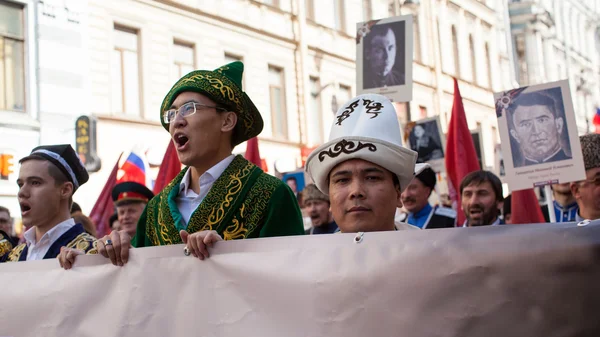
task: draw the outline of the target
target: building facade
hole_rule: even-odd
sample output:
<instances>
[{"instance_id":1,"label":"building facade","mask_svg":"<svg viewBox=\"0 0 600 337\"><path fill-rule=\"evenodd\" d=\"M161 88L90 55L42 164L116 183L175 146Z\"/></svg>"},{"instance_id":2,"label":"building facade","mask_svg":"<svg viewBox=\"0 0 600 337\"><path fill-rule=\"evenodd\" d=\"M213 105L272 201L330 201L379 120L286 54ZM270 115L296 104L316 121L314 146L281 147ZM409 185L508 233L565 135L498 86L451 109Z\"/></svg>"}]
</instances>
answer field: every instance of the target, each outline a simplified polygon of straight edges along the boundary
<instances>
[{"instance_id":1,"label":"building facade","mask_svg":"<svg viewBox=\"0 0 600 337\"><path fill-rule=\"evenodd\" d=\"M30 0L13 0L9 1L0 1L0 204L10 209L12 217L19 217L20 211L19 205L16 197L18 190L16 182L18 174L18 159L29 154L32 148L40 144L40 132L41 126L39 109L38 66L37 50L38 52L36 1Z\"/></svg>"},{"instance_id":2,"label":"building facade","mask_svg":"<svg viewBox=\"0 0 600 337\"><path fill-rule=\"evenodd\" d=\"M24 46L22 92L24 104L13 104L11 109L0 107L6 145L16 136L26 140L11 150L18 159L39 143L75 143L75 121L80 115L96 119L96 154L103 165L78 192L75 199L86 212L90 210L120 154L133 150L146 153L154 176L170 137L159 123L160 105L165 94L179 77L194 69L212 69L236 59L245 63L244 88L262 113L265 126L259 138L260 150L270 173L294 170L302 166L302 152L326 142L335 110L355 94L356 23L396 15L414 15L413 101L396 105L401 123L439 115L444 133L450 118L453 98L453 77L458 78L470 128L477 134L484 169L495 167L494 145L498 143L492 93L514 87L511 81L510 49L506 37L507 8L503 1L457 0L401 0L396 2L385 0L295 0L291 1L265 0L194 1L176 0L60 0L30 1L0 0L0 4L22 11L24 35L0 28L1 38L21 41ZM2 188L7 198L14 198L17 189ZM246 144L240 144L233 152L244 153ZM8 179L14 186L15 174Z\"/></svg>"},{"instance_id":3,"label":"building facade","mask_svg":"<svg viewBox=\"0 0 600 337\"><path fill-rule=\"evenodd\" d=\"M592 132L592 120L596 110L600 105L600 2L596 0L511 0L509 5L512 37L514 42L516 72L518 82L522 86L568 79L579 133Z\"/></svg>"}]
</instances>

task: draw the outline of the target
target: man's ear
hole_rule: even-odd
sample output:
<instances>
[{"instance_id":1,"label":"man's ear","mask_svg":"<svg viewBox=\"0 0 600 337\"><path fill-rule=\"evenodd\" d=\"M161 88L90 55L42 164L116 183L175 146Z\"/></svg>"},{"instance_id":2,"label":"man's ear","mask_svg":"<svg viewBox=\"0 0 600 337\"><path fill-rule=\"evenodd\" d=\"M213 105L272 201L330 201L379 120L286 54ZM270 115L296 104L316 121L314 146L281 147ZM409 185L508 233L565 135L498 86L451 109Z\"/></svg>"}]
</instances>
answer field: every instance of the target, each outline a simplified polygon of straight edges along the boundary
<instances>
[{"instance_id":1,"label":"man's ear","mask_svg":"<svg viewBox=\"0 0 600 337\"><path fill-rule=\"evenodd\" d=\"M60 191L60 195L61 199L66 199L68 200L73 194L74 187L72 183L71 182L67 182L63 184Z\"/></svg>"},{"instance_id":2,"label":"man's ear","mask_svg":"<svg viewBox=\"0 0 600 337\"><path fill-rule=\"evenodd\" d=\"M555 122L558 133L561 134L563 130L564 121L563 118L560 117L555 119Z\"/></svg>"},{"instance_id":3,"label":"man's ear","mask_svg":"<svg viewBox=\"0 0 600 337\"><path fill-rule=\"evenodd\" d=\"M395 187L395 191L397 195L397 202L396 207L398 208L402 208L403 206L401 195L402 195L399 184L396 186Z\"/></svg>"},{"instance_id":4,"label":"man's ear","mask_svg":"<svg viewBox=\"0 0 600 337\"><path fill-rule=\"evenodd\" d=\"M571 182L570 185L571 192L573 196L576 200L579 200L580 198L579 187L579 183L577 182Z\"/></svg>"},{"instance_id":5,"label":"man's ear","mask_svg":"<svg viewBox=\"0 0 600 337\"><path fill-rule=\"evenodd\" d=\"M226 111L228 112L223 112L223 118L222 120L223 122L221 126L221 131L226 132L233 131L234 128L237 123L238 117L236 113L231 111Z\"/></svg>"},{"instance_id":6,"label":"man's ear","mask_svg":"<svg viewBox=\"0 0 600 337\"><path fill-rule=\"evenodd\" d=\"M519 144L520 142L520 141L515 130L513 129L510 130L510 134Z\"/></svg>"}]
</instances>

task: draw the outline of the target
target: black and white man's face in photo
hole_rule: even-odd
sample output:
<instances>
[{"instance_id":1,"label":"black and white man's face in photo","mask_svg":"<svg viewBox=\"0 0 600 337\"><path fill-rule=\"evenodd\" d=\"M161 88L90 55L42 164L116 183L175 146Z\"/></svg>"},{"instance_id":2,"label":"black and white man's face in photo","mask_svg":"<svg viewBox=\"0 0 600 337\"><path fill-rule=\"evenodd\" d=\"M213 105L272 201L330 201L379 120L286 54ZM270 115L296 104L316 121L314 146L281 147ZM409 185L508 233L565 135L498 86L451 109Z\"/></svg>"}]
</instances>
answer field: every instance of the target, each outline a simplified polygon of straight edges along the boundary
<instances>
[{"instance_id":1,"label":"black and white man's face in photo","mask_svg":"<svg viewBox=\"0 0 600 337\"><path fill-rule=\"evenodd\" d=\"M543 161L560 149L560 137L563 127L563 119L555 117L546 105L534 105L532 106L518 106L515 110L513 117L514 129L510 130L511 135L520 145L525 157L538 161Z\"/></svg>"},{"instance_id":2,"label":"black and white man's face in photo","mask_svg":"<svg viewBox=\"0 0 600 337\"><path fill-rule=\"evenodd\" d=\"M394 65L396 57L396 40L394 32L390 29L388 29L386 35L378 35L373 37L367 53L367 61L371 67L371 71L376 75L381 76L387 76L391 71Z\"/></svg>"}]
</instances>

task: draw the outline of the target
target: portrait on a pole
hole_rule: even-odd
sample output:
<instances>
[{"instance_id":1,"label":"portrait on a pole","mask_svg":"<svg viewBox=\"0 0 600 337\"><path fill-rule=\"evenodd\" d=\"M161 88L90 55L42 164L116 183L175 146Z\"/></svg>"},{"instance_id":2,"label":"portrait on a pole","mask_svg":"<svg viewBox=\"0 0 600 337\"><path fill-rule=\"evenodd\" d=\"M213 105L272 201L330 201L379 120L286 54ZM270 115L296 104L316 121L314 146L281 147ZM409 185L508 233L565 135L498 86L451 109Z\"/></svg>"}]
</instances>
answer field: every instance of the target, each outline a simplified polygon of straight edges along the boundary
<instances>
[{"instance_id":1,"label":"portrait on a pole","mask_svg":"<svg viewBox=\"0 0 600 337\"><path fill-rule=\"evenodd\" d=\"M406 143L410 148L418 153L417 163L429 163L435 172L444 172L444 150L445 146L444 138L439 120L439 116L428 118L406 124L405 131Z\"/></svg>"},{"instance_id":2,"label":"portrait on a pole","mask_svg":"<svg viewBox=\"0 0 600 337\"><path fill-rule=\"evenodd\" d=\"M413 51L412 16L408 15L366 22L357 24L357 94L374 93L384 95L396 102L406 102L412 100L412 61Z\"/></svg>"},{"instance_id":3,"label":"portrait on a pole","mask_svg":"<svg viewBox=\"0 0 600 337\"><path fill-rule=\"evenodd\" d=\"M520 88L495 94L496 110L502 143L503 158L509 187L513 190L519 190L547 184L569 182L585 178L576 122L567 80Z\"/></svg>"}]
</instances>

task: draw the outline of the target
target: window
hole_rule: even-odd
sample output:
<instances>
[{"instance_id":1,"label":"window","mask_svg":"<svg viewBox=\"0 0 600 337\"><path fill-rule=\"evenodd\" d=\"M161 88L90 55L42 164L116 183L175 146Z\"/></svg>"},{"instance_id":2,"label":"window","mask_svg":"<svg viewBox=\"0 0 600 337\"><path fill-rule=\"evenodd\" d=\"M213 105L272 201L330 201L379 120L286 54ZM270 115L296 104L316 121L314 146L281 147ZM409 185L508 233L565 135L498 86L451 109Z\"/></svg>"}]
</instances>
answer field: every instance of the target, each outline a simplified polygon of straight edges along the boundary
<instances>
[{"instance_id":1,"label":"window","mask_svg":"<svg viewBox=\"0 0 600 337\"><path fill-rule=\"evenodd\" d=\"M309 85L310 89L309 105L306 110L307 112L306 116L307 118L307 130L308 142L313 145L322 143L322 108L320 92L320 82L318 78L311 77Z\"/></svg>"},{"instance_id":2,"label":"window","mask_svg":"<svg viewBox=\"0 0 600 337\"><path fill-rule=\"evenodd\" d=\"M369 21L373 19L371 0L364 0L362 1L363 13L363 20L364 22Z\"/></svg>"},{"instance_id":3,"label":"window","mask_svg":"<svg viewBox=\"0 0 600 337\"><path fill-rule=\"evenodd\" d=\"M487 77L485 82L489 88L492 88L492 71L491 58L489 46L486 42L485 47L485 57L486 71Z\"/></svg>"},{"instance_id":4,"label":"window","mask_svg":"<svg viewBox=\"0 0 600 337\"><path fill-rule=\"evenodd\" d=\"M460 77L460 65L459 54L458 45L457 32L455 26L453 25L451 29L451 34L452 34L451 38L452 48L453 48L454 74L458 77Z\"/></svg>"},{"instance_id":5,"label":"window","mask_svg":"<svg viewBox=\"0 0 600 337\"><path fill-rule=\"evenodd\" d=\"M178 41L174 41L173 51L174 69L173 73L175 77L174 82L195 69L195 57L194 46L191 44L186 44Z\"/></svg>"},{"instance_id":6,"label":"window","mask_svg":"<svg viewBox=\"0 0 600 337\"><path fill-rule=\"evenodd\" d=\"M137 30L114 25L114 48L112 54L112 89L112 113L139 116L141 115L139 62L138 55L138 34Z\"/></svg>"},{"instance_id":7,"label":"window","mask_svg":"<svg viewBox=\"0 0 600 337\"><path fill-rule=\"evenodd\" d=\"M338 108L345 104L352 98L353 98L352 93L351 87L349 86L343 85L339 85L339 97L337 101L338 103Z\"/></svg>"},{"instance_id":8,"label":"window","mask_svg":"<svg viewBox=\"0 0 600 337\"><path fill-rule=\"evenodd\" d=\"M342 0L333 0L334 2L334 14L335 24L334 26L336 30L341 31L345 31L345 20L344 5L344 1Z\"/></svg>"},{"instance_id":9,"label":"window","mask_svg":"<svg viewBox=\"0 0 600 337\"><path fill-rule=\"evenodd\" d=\"M421 49L420 36L419 23L419 19L418 15L414 15L416 16L413 16L413 25L414 39L413 43L414 47L413 50L413 56L414 60L421 60Z\"/></svg>"},{"instance_id":10,"label":"window","mask_svg":"<svg viewBox=\"0 0 600 337\"><path fill-rule=\"evenodd\" d=\"M427 108L424 106L419 106L419 116L422 120L422 118L426 118L428 114L427 113Z\"/></svg>"},{"instance_id":11,"label":"window","mask_svg":"<svg viewBox=\"0 0 600 337\"><path fill-rule=\"evenodd\" d=\"M268 73L270 102L270 106L272 121L272 126L273 136L276 138L280 138L287 139L288 134L287 125L287 117L285 99L285 90L283 70L277 67L269 66Z\"/></svg>"},{"instance_id":12,"label":"window","mask_svg":"<svg viewBox=\"0 0 600 337\"><path fill-rule=\"evenodd\" d=\"M306 18L314 21L315 19L315 15L314 0L305 0L305 4Z\"/></svg>"},{"instance_id":13,"label":"window","mask_svg":"<svg viewBox=\"0 0 600 337\"><path fill-rule=\"evenodd\" d=\"M469 39L470 57L471 67L472 79L473 83L477 83L477 71L476 56L474 42L472 35L469 35Z\"/></svg>"},{"instance_id":14,"label":"window","mask_svg":"<svg viewBox=\"0 0 600 337\"><path fill-rule=\"evenodd\" d=\"M279 7L279 1L277 0L263 0L263 3L271 6L278 7Z\"/></svg>"},{"instance_id":15,"label":"window","mask_svg":"<svg viewBox=\"0 0 600 337\"><path fill-rule=\"evenodd\" d=\"M6 3L0 3L0 110L25 111L25 53L24 44L25 40L24 25L24 12L23 7Z\"/></svg>"}]
</instances>

